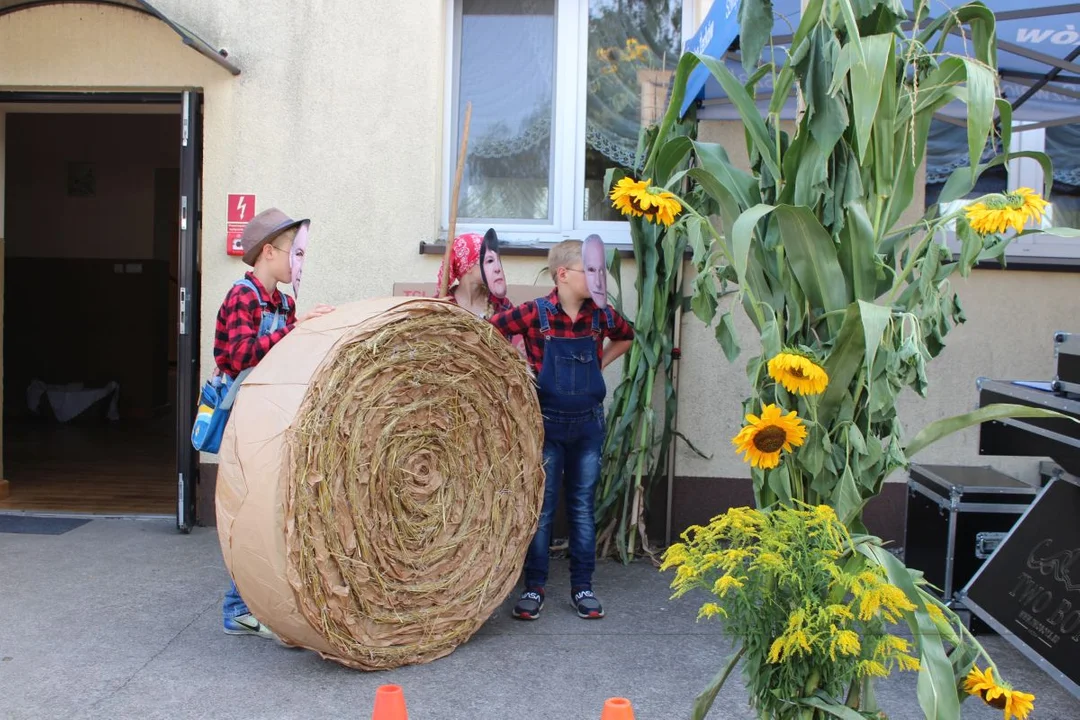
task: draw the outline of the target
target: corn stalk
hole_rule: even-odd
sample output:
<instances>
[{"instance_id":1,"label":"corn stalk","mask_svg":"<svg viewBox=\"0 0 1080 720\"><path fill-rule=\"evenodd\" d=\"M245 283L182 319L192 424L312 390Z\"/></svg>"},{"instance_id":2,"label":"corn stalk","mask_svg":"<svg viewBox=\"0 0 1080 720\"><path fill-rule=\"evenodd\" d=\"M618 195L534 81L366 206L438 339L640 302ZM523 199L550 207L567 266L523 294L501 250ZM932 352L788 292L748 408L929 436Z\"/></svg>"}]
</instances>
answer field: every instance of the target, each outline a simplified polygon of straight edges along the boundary
<instances>
[{"instance_id":1,"label":"corn stalk","mask_svg":"<svg viewBox=\"0 0 1080 720\"><path fill-rule=\"evenodd\" d=\"M637 306L634 316L635 340L624 361L621 381L615 390L607 418L608 429L603 454L603 469L597 492L596 513L601 555L615 554L626 563L642 552L652 554L646 531L645 518L651 491L665 476L673 446L678 400L673 378L674 362L674 328L685 301L682 287L684 258L688 245L688 234L674 227L668 228L636 218L629 218L635 262L635 283ZM660 185L690 167L686 151L650 157L643 172ZM672 149L688 148L693 141L694 123L685 123L670 131ZM612 250L608 259L609 269L616 282L615 308L623 313L620 255ZM685 184L686 191L707 211L716 207L705 192ZM654 125L643 132L641 151L654 147L658 128ZM627 173L612 169L605 180L608 187Z\"/></svg>"},{"instance_id":2,"label":"corn stalk","mask_svg":"<svg viewBox=\"0 0 1080 720\"><path fill-rule=\"evenodd\" d=\"M926 363L942 352L948 332L966 318L950 279L968 275L980 259L1001 258L1015 235L977 233L961 209L943 217L935 204L913 225L901 221L911 204L933 114L952 101L966 104L970 167L958 169L946 183L940 203L967 196L984 170L1022 155L1044 164L1047 196L1052 176L1048 157L1040 153L1001 154L983 165L979 162L989 142L1008 149L1012 108L997 92L995 18L989 8L976 1L930 20L928 0L915 0L912 24L900 0L808 0L784 65L757 64L774 26L769 0L743 0L739 13L745 85L718 59L687 52L677 67L670 106L659 128L648 137L646 169L673 168L652 182L682 196L684 212L666 233L685 236L695 267L692 308L705 323L716 321L716 336L729 361L740 353L733 317L745 311L759 335L760 352L746 365L752 392L743 410L757 414L766 403L797 413L809 432L804 445L784 454L776 468L751 470L758 507L829 504L853 533L864 533L862 510L892 472L907 467L915 452L950 432L996 418L1046 413L1030 408L995 406L934 423L906 445L895 405L905 387L927 396ZM874 552L859 560L887 570L891 581L907 593L916 608L905 617L916 640L921 665L917 696L928 718L956 719L960 703L956 682L976 658L965 645L946 652L941 634L918 591L918 577L886 553ZM723 146L688 139L677 118L690 71L703 63L727 95L744 125L751 172L733 166ZM770 378L766 362L787 349L813 357L828 373L828 389L817 395L794 394ZM803 708L806 717L847 716L842 698L819 698ZM782 128L780 112L793 90L802 101L793 136ZM969 57L945 54L945 38L955 30L966 39ZM758 110L757 85L771 75L774 93L766 113ZM937 239L954 226L963 247L957 259ZM854 710L874 713L872 693L854 693ZM737 304L721 306L728 284L738 285ZM1076 237L1076 230L1054 228L1048 232Z\"/></svg>"}]
</instances>

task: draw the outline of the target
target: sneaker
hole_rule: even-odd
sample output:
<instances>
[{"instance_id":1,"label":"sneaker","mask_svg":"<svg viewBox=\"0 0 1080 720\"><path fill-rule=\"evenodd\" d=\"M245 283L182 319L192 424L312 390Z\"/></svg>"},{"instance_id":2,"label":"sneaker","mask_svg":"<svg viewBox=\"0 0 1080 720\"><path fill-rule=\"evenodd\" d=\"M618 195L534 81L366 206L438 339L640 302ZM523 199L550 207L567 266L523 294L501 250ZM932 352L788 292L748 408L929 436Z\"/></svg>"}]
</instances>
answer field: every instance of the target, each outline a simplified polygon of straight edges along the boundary
<instances>
[{"instance_id":1,"label":"sneaker","mask_svg":"<svg viewBox=\"0 0 1080 720\"><path fill-rule=\"evenodd\" d=\"M585 619L599 619L604 617L604 611L602 605L590 588L584 587L572 590L572 604L577 612L578 616Z\"/></svg>"},{"instance_id":2,"label":"sneaker","mask_svg":"<svg viewBox=\"0 0 1080 720\"><path fill-rule=\"evenodd\" d=\"M230 619L224 621L224 633L231 635L252 635L276 640L280 643L281 642L274 633L251 614L249 613Z\"/></svg>"},{"instance_id":3,"label":"sneaker","mask_svg":"<svg viewBox=\"0 0 1080 720\"><path fill-rule=\"evenodd\" d=\"M526 620L534 620L538 618L543 607L544 601L544 592L543 588L526 588L521 594L517 603L513 609L512 614L515 618Z\"/></svg>"}]
</instances>

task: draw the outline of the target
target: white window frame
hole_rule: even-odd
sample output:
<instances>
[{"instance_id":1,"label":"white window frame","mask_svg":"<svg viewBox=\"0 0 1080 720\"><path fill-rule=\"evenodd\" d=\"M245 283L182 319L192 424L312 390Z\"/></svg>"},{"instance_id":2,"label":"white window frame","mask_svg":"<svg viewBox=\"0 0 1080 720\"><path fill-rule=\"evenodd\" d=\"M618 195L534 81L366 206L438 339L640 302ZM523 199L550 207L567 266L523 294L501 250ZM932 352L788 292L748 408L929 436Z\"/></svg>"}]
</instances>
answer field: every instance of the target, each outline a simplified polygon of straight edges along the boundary
<instances>
[{"instance_id":1,"label":"white window frame","mask_svg":"<svg viewBox=\"0 0 1080 720\"><path fill-rule=\"evenodd\" d=\"M582 239L590 233L600 234L608 245L630 245L629 223L624 221L587 221L579 219L584 205L584 185L587 87L586 62L588 51L588 0L556 0L555 24L556 28L553 142L551 164L552 169L550 195L552 210L551 221L512 221L493 219L478 223L457 221L454 233L481 232L492 226L499 232L500 241L509 245L546 245L569 239ZM461 133L457 117L458 90L456 72L460 60L458 39L461 35L462 7L460 0L446 0L447 60L444 77L443 140L439 238L445 241L448 229L453 178L456 170L455 152ZM683 46L696 32L696 0L682 0L682 38Z\"/></svg>"},{"instance_id":2,"label":"white window frame","mask_svg":"<svg viewBox=\"0 0 1080 720\"><path fill-rule=\"evenodd\" d=\"M1074 238L1065 238L1048 234L1030 234L1014 240L1007 246L1005 254L1006 263L1009 259L1069 260L1080 259L1080 241ZM1008 190L1024 187L1032 188L1041 193L1043 188L1044 174L1042 166L1035 160L1028 158L1016 158L1008 162ZM1013 123L1010 152L1034 151L1042 153L1045 149L1045 126L1039 123L1037 128L1026 129L1025 125L1032 124L1017 121ZM947 247L955 253L959 253L961 244L951 228L944 239ZM1052 213L1044 218L1042 227L1047 228L1053 225ZM948 206L964 205L970 201L956 200Z\"/></svg>"}]
</instances>

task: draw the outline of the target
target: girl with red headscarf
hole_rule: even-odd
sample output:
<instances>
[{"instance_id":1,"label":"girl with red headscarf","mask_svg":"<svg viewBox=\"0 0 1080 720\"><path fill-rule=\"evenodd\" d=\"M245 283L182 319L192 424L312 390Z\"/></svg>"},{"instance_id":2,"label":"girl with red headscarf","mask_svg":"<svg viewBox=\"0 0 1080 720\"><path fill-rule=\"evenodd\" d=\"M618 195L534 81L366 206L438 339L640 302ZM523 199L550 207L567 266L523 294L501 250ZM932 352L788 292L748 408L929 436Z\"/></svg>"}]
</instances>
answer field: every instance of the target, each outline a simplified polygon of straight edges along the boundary
<instances>
[{"instance_id":1,"label":"girl with red headscarf","mask_svg":"<svg viewBox=\"0 0 1080 720\"><path fill-rule=\"evenodd\" d=\"M468 233L457 236L453 242L449 267L449 293L446 299L468 310L482 319L488 319L495 313L512 308L512 304L506 296L507 286L498 251L498 239L494 229L489 229L484 236L474 233ZM443 269L440 267L437 283L441 286Z\"/></svg>"}]
</instances>

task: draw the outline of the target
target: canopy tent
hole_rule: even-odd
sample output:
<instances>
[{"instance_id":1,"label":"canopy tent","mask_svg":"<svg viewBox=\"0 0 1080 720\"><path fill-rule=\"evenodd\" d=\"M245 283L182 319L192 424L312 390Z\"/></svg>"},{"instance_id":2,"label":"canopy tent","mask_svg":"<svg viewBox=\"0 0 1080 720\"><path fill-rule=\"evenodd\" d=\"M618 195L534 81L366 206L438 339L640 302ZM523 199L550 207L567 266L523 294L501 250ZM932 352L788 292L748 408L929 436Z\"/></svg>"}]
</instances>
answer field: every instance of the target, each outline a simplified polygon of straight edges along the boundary
<instances>
[{"instance_id":1,"label":"canopy tent","mask_svg":"<svg viewBox=\"0 0 1080 720\"><path fill-rule=\"evenodd\" d=\"M1003 96L1014 106L1013 122L1031 127L1046 127L1080 122L1080 65L1075 62L1080 53L1080 3L1057 0L990 0L984 3L996 14L999 74ZM737 52L728 52L739 31L738 14L739 0L714 0L712 8L685 49L724 59L729 69L744 81L747 77ZM719 84L702 65L690 77L681 115L695 102L700 102L698 117L702 119L739 119ZM762 62L774 61L778 66L786 60L786 51L800 20L801 0L773 0L775 18L772 41L764 50ZM961 34L955 33L946 41L945 52L956 55L972 55L969 44ZM940 110L937 117L957 124L965 124L965 107L958 102ZM932 17L965 4L968 0L933 0L930 5ZM766 110L771 88L771 77L765 77L758 86L759 106ZM781 114L794 118L796 102L792 95ZM913 0L904 0L904 4L911 12Z\"/></svg>"}]
</instances>

